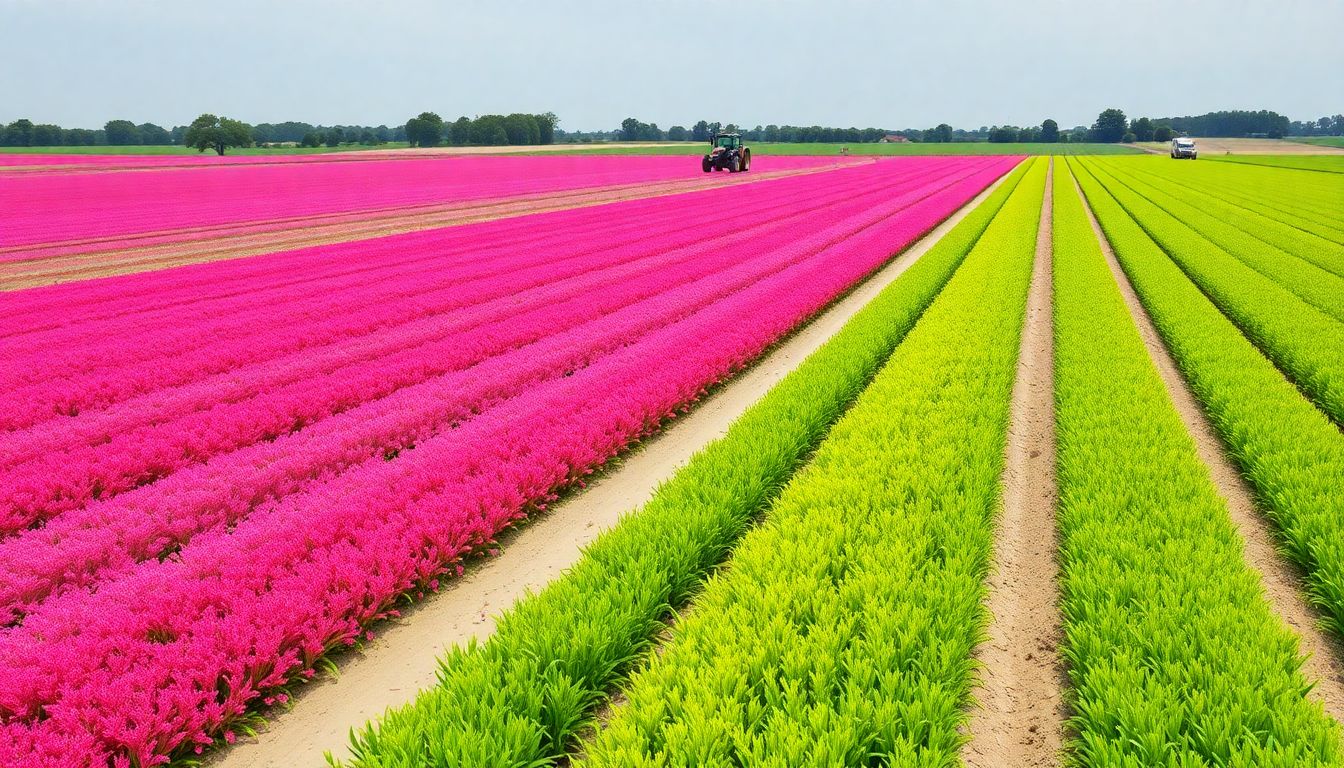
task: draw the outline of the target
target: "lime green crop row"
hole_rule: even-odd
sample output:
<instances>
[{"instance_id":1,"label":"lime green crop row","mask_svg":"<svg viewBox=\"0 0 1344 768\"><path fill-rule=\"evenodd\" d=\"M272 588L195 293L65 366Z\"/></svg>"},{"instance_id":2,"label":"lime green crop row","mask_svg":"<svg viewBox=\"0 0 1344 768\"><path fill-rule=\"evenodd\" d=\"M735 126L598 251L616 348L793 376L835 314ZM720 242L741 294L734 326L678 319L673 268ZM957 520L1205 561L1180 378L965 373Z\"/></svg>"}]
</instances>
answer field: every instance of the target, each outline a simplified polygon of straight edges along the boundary
<instances>
[{"instance_id":1,"label":"lime green crop row","mask_svg":"<svg viewBox=\"0 0 1344 768\"><path fill-rule=\"evenodd\" d=\"M663 486L642 510L628 516L593 544L573 569L538 594L520 601L500 619L495 635L484 644L455 649L442 659L438 684L405 707L387 712L382 721L351 735L354 766L540 766L562 758L608 692L622 679L675 609L685 603L756 519L867 384L953 274L1027 172L1020 166L984 201L814 353Z\"/></svg>"},{"instance_id":2,"label":"lime green crop row","mask_svg":"<svg viewBox=\"0 0 1344 768\"><path fill-rule=\"evenodd\" d=\"M648 667L635 675L607 725L590 741L576 765L602 767L955 765L975 670L970 653L983 636L987 618L983 604L1008 416L1047 163L1038 160L962 265L872 383L818 449L814 460L792 479L761 524L743 539L726 570L714 576Z\"/></svg>"},{"instance_id":3,"label":"lime green crop row","mask_svg":"<svg viewBox=\"0 0 1344 768\"><path fill-rule=\"evenodd\" d=\"M1212 243L1337 321L1344 322L1344 277L1275 247L1256 234L1256 227L1248 227L1239 215L1240 209L1232 204L1205 200L1195 204L1189 201L1190 196L1170 189L1173 185L1149 182L1126 172L1127 166L1107 162L1098 166L1113 180L1144 198Z\"/></svg>"},{"instance_id":4,"label":"lime green crop row","mask_svg":"<svg viewBox=\"0 0 1344 768\"><path fill-rule=\"evenodd\" d=\"M1181 271L1149 236L1087 171L1084 163L1070 164L1129 278L1189 384L1280 534L1287 553L1304 569L1311 600L1323 611L1326 623L1336 632L1344 635L1344 483L1344 433L1305 398Z\"/></svg>"},{"instance_id":5,"label":"lime green crop row","mask_svg":"<svg viewBox=\"0 0 1344 768\"><path fill-rule=\"evenodd\" d=\"M1122 166L1111 164L1110 168L1118 172L1123 170L1132 178L1158 185L1166 191L1205 210L1213 210L1265 242L1325 269L1336 276L1344 277L1344 246L1303 228L1312 224L1305 214L1269 213L1265 207L1254 202L1230 198L1222 193L1222 185L1204 180L1193 182L1180 172L1164 171L1159 167L1129 163Z\"/></svg>"},{"instance_id":6,"label":"lime green crop row","mask_svg":"<svg viewBox=\"0 0 1344 768\"><path fill-rule=\"evenodd\" d=\"M1209 298L1332 419L1344 426L1344 339L1344 324L1321 312L1235 258L1150 201L1121 184L1098 165L1083 160L1082 167L1107 188L1108 192Z\"/></svg>"},{"instance_id":7,"label":"lime green crop row","mask_svg":"<svg viewBox=\"0 0 1344 768\"><path fill-rule=\"evenodd\" d=\"M1344 174L1344 155L1330 154L1328 155L1230 155L1212 158L1220 161L1247 164ZM1332 146L1344 146L1343 142Z\"/></svg>"},{"instance_id":8,"label":"lime green crop row","mask_svg":"<svg viewBox=\"0 0 1344 768\"><path fill-rule=\"evenodd\" d=\"M1130 168L1158 175L1176 182L1199 189L1292 226L1314 233L1338 243L1344 242L1344 208L1337 202L1344 197L1344 177L1304 172L1290 169L1231 163L1162 163L1158 158L1147 157L1132 159Z\"/></svg>"},{"instance_id":9,"label":"lime green crop row","mask_svg":"<svg viewBox=\"0 0 1344 768\"><path fill-rule=\"evenodd\" d=\"M1056 166L1054 205L1055 370L1062 612L1066 640L1063 652L1073 686L1069 762L1079 766L1235 765L1286 766L1340 763L1342 754L1337 726L1308 698L1296 639L1268 607L1256 576L1243 561L1241 542L1193 442L1174 409L1110 273L1065 164Z\"/></svg>"}]
</instances>

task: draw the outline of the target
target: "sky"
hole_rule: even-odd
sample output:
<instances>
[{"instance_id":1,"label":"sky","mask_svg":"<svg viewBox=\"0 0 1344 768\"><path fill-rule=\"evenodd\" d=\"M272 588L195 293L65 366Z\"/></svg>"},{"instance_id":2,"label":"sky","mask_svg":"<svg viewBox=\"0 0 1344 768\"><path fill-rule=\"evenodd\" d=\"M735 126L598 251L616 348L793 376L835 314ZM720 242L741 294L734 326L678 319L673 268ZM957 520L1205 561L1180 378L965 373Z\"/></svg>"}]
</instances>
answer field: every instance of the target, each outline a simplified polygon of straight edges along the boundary
<instances>
[{"instance_id":1,"label":"sky","mask_svg":"<svg viewBox=\"0 0 1344 768\"><path fill-rule=\"evenodd\" d=\"M553 111L568 130L614 129L627 116L668 127L704 119L748 126L769 123L890 128L1038 124L1048 116L1064 127L1091 124L1100 110L1114 105L1132 116L1177 116L1223 109L1271 109L1300 120L1344 112L1344 3L1339 0L1134 0L1101 6L1082 0L880 2L876 0L623 0L506 0L399 0L387 4L370 0L0 0L0 122L21 117L73 127L98 127L111 118L176 126L206 111L254 123L293 120L319 124L394 125L428 109L448 119L492 113Z\"/></svg>"}]
</instances>

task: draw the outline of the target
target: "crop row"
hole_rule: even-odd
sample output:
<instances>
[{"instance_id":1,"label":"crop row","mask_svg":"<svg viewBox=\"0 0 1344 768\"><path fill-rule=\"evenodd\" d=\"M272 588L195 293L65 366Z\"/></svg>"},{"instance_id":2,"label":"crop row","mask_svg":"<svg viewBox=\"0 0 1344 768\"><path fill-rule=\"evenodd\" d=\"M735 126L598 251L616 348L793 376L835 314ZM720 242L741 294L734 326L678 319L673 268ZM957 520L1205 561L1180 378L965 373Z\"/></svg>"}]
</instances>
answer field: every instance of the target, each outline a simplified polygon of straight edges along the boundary
<instances>
[{"instance_id":1,"label":"crop row","mask_svg":"<svg viewBox=\"0 0 1344 768\"><path fill-rule=\"evenodd\" d=\"M1097 165L1084 163L1093 177L1106 186L1108 192L1204 293L1335 422L1344 426L1344 358L1337 351L1344 348L1344 324L1315 308L1217 246L1143 196L1123 185Z\"/></svg>"},{"instance_id":2,"label":"crop row","mask_svg":"<svg viewBox=\"0 0 1344 768\"><path fill-rule=\"evenodd\" d=\"M1296 639L1266 605L1257 576L1243 562L1240 539L1186 429L1174 410L1107 267L1065 164L1056 167L1054 233L1056 404L1060 501L1058 513L1064 622L1073 701L1071 760L1078 765L1296 765L1334 763L1344 757L1337 728L1316 703L1308 700Z\"/></svg>"},{"instance_id":3,"label":"crop row","mask_svg":"<svg viewBox=\"0 0 1344 768\"><path fill-rule=\"evenodd\" d=\"M1229 222L1234 222L1245 232L1278 249L1292 254L1337 276L1344 276L1344 246L1301 228L1315 220L1300 214L1291 217L1291 223L1269 215L1265 208L1252 201L1229 198L1223 193L1220 185L1197 182L1158 167L1129 165L1124 167L1107 167L1111 171L1158 186L1166 192L1178 196L1185 202L1197 204L1201 209L1218 211Z\"/></svg>"},{"instance_id":4,"label":"crop row","mask_svg":"<svg viewBox=\"0 0 1344 768\"><path fill-rule=\"evenodd\" d=\"M439 684L355 735L351 761L362 768L429 763L526 767L559 758L586 724L596 703L626 672L672 611L688 600L870 380L960 264L1026 172L1023 166L834 336L733 424L726 436L703 449L639 511L599 538L575 567L538 594L520 601L498 621L495 633L485 645L455 649L442 659Z\"/></svg>"},{"instance_id":5,"label":"crop row","mask_svg":"<svg viewBox=\"0 0 1344 768\"><path fill-rule=\"evenodd\" d=\"M1263 239L1258 232L1261 227L1243 220L1241 208L1231 204L1207 200L1192 201L1178 191L1173 192L1170 185L1155 184L1136 178L1122 166L1108 164L1104 168L1110 179L1145 198L1216 246L1235 257L1266 278L1280 285L1301 299L1337 321L1344 322L1344 278L1316 264L1280 249Z\"/></svg>"},{"instance_id":6,"label":"crop row","mask_svg":"<svg viewBox=\"0 0 1344 768\"><path fill-rule=\"evenodd\" d=\"M192 382L284 356L301 365L324 347L345 342L346 351L334 359L360 359L359 346L408 327L414 340L439 337L435 324L480 322L480 316L461 312L475 308L490 317L581 294L614 275L656 271L665 260L710 249L715 238L734 244L751 241L763 228L794 223L861 192L865 181L877 192L917 188L974 173L977 168L931 167L922 175L893 167L854 175L842 172L820 184L781 179L756 196L759 214L747 207L744 219L725 219L695 228L687 218L707 215L726 200L716 192L546 216L541 222L522 219L309 249L287 264L293 271L253 275L250 269L235 290L203 301L189 287L170 291L183 299L157 298L162 304L103 317L97 309L73 321L57 306L23 314L31 325L13 328L14 348L8 355L11 367L1 373L0 424L9 430L109 405L143 393ZM648 230L631 235L603 224L603 217L643 217ZM102 281L49 291L77 305L86 289L102 294ZM342 271L332 277L305 269L311 261L342 265ZM196 267L204 274L231 275L234 261ZM768 201L771 190L783 201ZM134 279L108 281L134 285ZM809 187L821 201L807 197Z\"/></svg>"},{"instance_id":7,"label":"crop row","mask_svg":"<svg viewBox=\"0 0 1344 768\"><path fill-rule=\"evenodd\" d=\"M143 763L208 742L251 703L306 670L329 648L353 641L365 624L387 614L398 595L430 588L468 551L488 545L494 534L569 483L574 483L747 361L924 232L1011 165L1012 159L975 165L983 171L956 183L933 205L821 229L809 221L782 250L793 263L677 321L630 339L585 367L549 378L445 431L418 440L394 456L378 455L338 475L316 478L291 496L264 502L237 523L197 534L181 551L150 560L100 582L96 591L72 591L48 598L0 636L0 665L16 672L0 681L1 748L34 764L64 764L59 756L78 752L97 764L107 755L127 755Z\"/></svg>"},{"instance_id":8,"label":"crop row","mask_svg":"<svg viewBox=\"0 0 1344 768\"><path fill-rule=\"evenodd\" d=\"M447 320L436 317L407 333L385 334L386 345L364 336L326 351L229 369L221 374L174 389L156 389L110 409L47 422L0 439L0 464L9 464L0 493L8 518L0 521L0 531L12 531L31 522L134 487L220 453L267 440L409 386L454 375L453 387L489 385L496 398L518 390L476 368L486 362L515 376L528 367L540 371L576 368L585 358L552 362L556 348L575 355L599 353L644 328L657 327L789 265L810 252L799 244L798 225L808 217L799 213L773 225L687 248L656 251L649 264L620 264L595 284L571 286L559 297L555 280L543 286L550 300L520 305L520 293L488 306L484 317L465 308ZM938 184L883 198L884 187L827 206L834 223L812 234L811 245L859 228L901 209L913 214L947 205L946 194L961 195L955 186L940 189ZM217 366L213 354L227 354L225 344L200 350L199 366ZM98 390L106 391L121 382L107 371ZM483 406L465 396L457 404L471 411ZM160 372L129 372L144 381ZM756 252L743 254L745 242Z\"/></svg>"},{"instance_id":9,"label":"crop row","mask_svg":"<svg viewBox=\"0 0 1344 768\"><path fill-rule=\"evenodd\" d=\"M1344 631L1344 497L1339 492L1339 468L1344 465L1344 434L1292 385L1181 271L1080 163L1073 165L1088 200L1126 272L1177 363L1260 502L1279 531L1289 556L1304 569L1311 597L1335 632Z\"/></svg>"},{"instance_id":10,"label":"crop row","mask_svg":"<svg viewBox=\"0 0 1344 768\"><path fill-rule=\"evenodd\" d=\"M249 221L268 221L358 210L390 210L419 205L478 199L489 199L573 189L659 181L687 175L685 159L662 157L521 157L515 156L366 161L253 164L211 168L86 174L28 173L7 176L6 227L0 247L10 251L0 259L21 257L29 247L75 241L100 241L103 246L119 238L165 231L185 232ZM773 158L770 168L803 168L833 163L834 158Z\"/></svg>"},{"instance_id":11,"label":"crop row","mask_svg":"<svg viewBox=\"0 0 1344 768\"><path fill-rule=\"evenodd\" d=\"M955 761L974 675L971 652L985 630L984 596L1011 395L1047 165L1038 160L944 289L873 381L733 554L731 567L708 580L689 614L674 626L672 638L627 687L628 701L620 703L575 764L594 766L791 765L944 765Z\"/></svg>"}]
</instances>

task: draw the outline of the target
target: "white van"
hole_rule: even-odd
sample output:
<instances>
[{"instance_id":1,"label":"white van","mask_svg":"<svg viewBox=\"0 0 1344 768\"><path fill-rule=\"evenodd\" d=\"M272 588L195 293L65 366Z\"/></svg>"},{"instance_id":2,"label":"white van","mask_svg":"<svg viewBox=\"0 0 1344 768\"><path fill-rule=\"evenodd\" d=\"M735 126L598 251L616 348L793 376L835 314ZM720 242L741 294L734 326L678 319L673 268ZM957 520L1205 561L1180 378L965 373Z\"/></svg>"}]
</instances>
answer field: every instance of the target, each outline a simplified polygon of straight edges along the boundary
<instances>
[{"instance_id":1,"label":"white van","mask_svg":"<svg viewBox=\"0 0 1344 768\"><path fill-rule=\"evenodd\" d=\"M1186 158L1193 159L1197 159L1197 150L1193 139L1185 137L1180 137L1172 140L1170 154L1171 158L1176 159Z\"/></svg>"}]
</instances>

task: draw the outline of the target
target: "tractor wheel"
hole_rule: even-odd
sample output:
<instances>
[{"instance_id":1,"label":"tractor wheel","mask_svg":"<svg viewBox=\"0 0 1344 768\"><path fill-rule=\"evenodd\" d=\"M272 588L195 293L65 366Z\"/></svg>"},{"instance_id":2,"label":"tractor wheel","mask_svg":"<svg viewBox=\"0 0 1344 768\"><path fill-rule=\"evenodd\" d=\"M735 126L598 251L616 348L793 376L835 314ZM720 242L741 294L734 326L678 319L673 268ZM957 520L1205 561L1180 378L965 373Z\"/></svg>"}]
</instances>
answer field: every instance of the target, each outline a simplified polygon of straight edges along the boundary
<instances>
[{"instance_id":1,"label":"tractor wheel","mask_svg":"<svg viewBox=\"0 0 1344 768\"><path fill-rule=\"evenodd\" d=\"M735 173L741 170L741 159L737 156L731 157L729 168L730 172Z\"/></svg>"},{"instance_id":2,"label":"tractor wheel","mask_svg":"<svg viewBox=\"0 0 1344 768\"><path fill-rule=\"evenodd\" d=\"M704 156L702 159L702 171L705 173L709 173L713 170L711 162L709 156Z\"/></svg>"},{"instance_id":3,"label":"tractor wheel","mask_svg":"<svg viewBox=\"0 0 1344 768\"><path fill-rule=\"evenodd\" d=\"M749 150L744 150L742 157L741 171L746 172L750 170L751 162L751 155Z\"/></svg>"}]
</instances>

